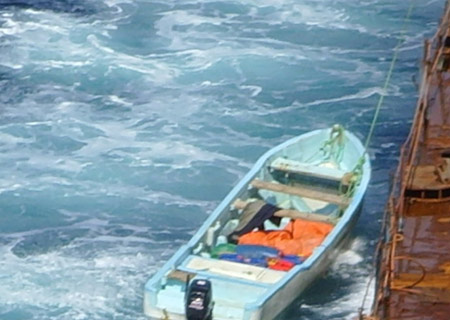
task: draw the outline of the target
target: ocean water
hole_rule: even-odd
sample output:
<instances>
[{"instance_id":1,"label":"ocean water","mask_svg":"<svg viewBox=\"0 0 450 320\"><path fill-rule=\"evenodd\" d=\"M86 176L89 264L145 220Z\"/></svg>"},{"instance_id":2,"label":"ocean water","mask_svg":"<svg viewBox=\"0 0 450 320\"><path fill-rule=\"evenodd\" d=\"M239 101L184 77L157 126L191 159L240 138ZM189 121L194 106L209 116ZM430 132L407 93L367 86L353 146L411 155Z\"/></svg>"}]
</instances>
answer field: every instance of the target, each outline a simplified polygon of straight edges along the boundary
<instances>
[{"instance_id":1,"label":"ocean water","mask_svg":"<svg viewBox=\"0 0 450 320\"><path fill-rule=\"evenodd\" d=\"M397 162L400 145L408 133L415 107L423 40L434 33L443 9L444 0L413 1L414 11L405 28L404 19L411 2L388 0L261 0L225 1L221 0L0 0L0 320L52 319L71 320L143 320L142 307L143 287L147 279L191 236L220 201L267 149L295 135L340 123L364 140L367 135L377 101L382 93L386 97L369 150L373 161L373 176L362 214L349 247L332 266L329 272L291 306L279 319L352 319L360 306L372 271L372 256L389 187L390 176ZM385 92L382 88L397 40L405 37L391 83Z\"/></svg>"}]
</instances>

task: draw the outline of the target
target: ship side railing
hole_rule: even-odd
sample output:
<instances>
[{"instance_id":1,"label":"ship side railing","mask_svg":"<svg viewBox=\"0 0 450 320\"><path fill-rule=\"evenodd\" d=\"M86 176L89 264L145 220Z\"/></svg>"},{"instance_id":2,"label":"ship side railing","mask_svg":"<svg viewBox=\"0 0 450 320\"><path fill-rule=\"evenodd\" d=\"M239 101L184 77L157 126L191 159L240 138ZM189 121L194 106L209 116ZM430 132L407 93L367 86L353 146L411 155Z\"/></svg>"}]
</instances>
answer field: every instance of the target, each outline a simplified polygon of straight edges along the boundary
<instances>
[{"instance_id":1,"label":"ship side railing","mask_svg":"<svg viewBox=\"0 0 450 320\"><path fill-rule=\"evenodd\" d=\"M378 265L378 279L376 295L373 302L372 315L382 315L386 311L383 304L385 298L389 295L390 285L396 261L402 257L396 257L396 244L401 237L404 205L405 201L405 193L411 182L413 175L413 169L416 164L419 144L424 137L426 112L428 107L428 102L431 78L439 72L440 65L445 49L445 43L450 34L450 0L446 4L445 11L439 27L431 40L426 40L424 46L424 57L422 63L422 74L421 85L419 91L419 98L416 107L416 112L413 121L411 130L405 142L402 146L400 152L399 164L392 182L392 189L384 215L380 237L376 250L375 261Z\"/></svg>"}]
</instances>

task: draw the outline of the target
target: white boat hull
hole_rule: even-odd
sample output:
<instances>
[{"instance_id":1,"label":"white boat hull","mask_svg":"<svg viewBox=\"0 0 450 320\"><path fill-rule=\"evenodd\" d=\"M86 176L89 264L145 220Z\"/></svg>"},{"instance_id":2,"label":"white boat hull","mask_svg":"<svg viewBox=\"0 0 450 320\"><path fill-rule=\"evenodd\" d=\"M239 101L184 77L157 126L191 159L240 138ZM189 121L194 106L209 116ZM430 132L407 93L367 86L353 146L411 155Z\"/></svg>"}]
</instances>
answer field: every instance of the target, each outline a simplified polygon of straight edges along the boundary
<instances>
[{"instance_id":1,"label":"white boat hull","mask_svg":"<svg viewBox=\"0 0 450 320\"><path fill-rule=\"evenodd\" d=\"M322 150L317 146L330 134L330 129L314 131L290 140L271 150L258 160L254 167L228 195L189 242L177 251L173 257L150 279L146 285L144 296L144 313L151 318L158 319L185 320L183 283L171 280L168 275L175 270L211 280L215 304L213 315L214 320L272 320L285 309L315 280L324 273L345 245L348 237L359 216L363 198L370 178L370 165L368 156L359 140L350 133L345 132L346 145L341 154L342 167L352 170L362 158L364 163L360 167L362 174L349 202L342 211L338 221L332 230L308 258L305 262L280 275L274 271L266 272L264 268L249 267L236 276L230 268L234 262L215 262L220 261L201 257L201 253L211 245L211 241L231 217L231 206L237 198L247 198L251 182L256 178L263 180L272 177L267 166L278 157L295 158L301 149L302 160L310 149ZM297 195L284 195L276 201L288 199L294 206ZM263 281L260 274L264 273L273 273ZM300 164L296 168L305 168L313 166ZM204 258L205 268L197 266ZM323 171L328 174L333 170L329 168ZM242 264L235 264L236 269L240 269ZM332 204L342 209L342 204ZM320 171L320 167L315 167L314 171ZM217 269L223 265L222 269Z\"/></svg>"}]
</instances>

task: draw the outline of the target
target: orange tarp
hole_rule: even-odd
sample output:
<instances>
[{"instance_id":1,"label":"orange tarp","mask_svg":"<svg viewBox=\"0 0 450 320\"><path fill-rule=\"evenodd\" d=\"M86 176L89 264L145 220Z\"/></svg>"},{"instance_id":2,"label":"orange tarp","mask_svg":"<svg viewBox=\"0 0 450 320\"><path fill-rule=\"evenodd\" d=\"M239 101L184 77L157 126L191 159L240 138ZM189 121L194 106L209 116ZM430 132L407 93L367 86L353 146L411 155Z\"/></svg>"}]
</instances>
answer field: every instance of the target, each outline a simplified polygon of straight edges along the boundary
<instances>
[{"instance_id":1,"label":"orange tarp","mask_svg":"<svg viewBox=\"0 0 450 320\"><path fill-rule=\"evenodd\" d=\"M286 255L291 254L307 257L311 255L314 248L318 246L331 231L333 229L333 225L327 223L297 219L290 222L283 230L275 231L255 231L242 235L239 239L239 244L246 244L270 246L276 248Z\"/></svg>"}]
</instances>

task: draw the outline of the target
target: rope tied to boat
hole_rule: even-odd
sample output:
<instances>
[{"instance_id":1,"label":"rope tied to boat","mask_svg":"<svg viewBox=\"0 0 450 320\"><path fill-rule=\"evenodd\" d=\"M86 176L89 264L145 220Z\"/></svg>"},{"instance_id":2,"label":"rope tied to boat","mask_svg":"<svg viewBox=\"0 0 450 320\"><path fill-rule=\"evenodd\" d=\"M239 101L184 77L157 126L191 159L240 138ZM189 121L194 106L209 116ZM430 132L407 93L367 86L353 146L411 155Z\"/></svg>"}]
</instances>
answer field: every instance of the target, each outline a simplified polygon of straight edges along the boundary
<instances>
[{"instance_id":1,"label":"rope tied to boat","mask_svg":"<svg viewBox=\"0 0 450 320\"><path fill-rule=\"evenodd\" d=\"M382 105L383 105L384 99L386 92L391 80L395 65L397 61L400 49L404 42L408 24L413 11L414 5L414 0L411 0L410 4L403 22L399 38L397 44L394 48L394 52L388 72L384 83L383 90L376 106L375 111L370 128L365 144L365 153L367 153L367 150L372 138ZM365 303L367 298L370 286L374 279L376 275L376 265L377 259L374 259L374 267L371 275L367 284L366 288L361 305L358 311L359 319L364 319L364 315L363 315ZM376 256L380 255L382 248L383 235L385 231L386 225L386 219L389 211L388 207L385 211L385 215L382 227L380 233L376 250ZM365 154L361 156L362 159L365 155ZM377 308L375 306L375 311ZM372 316L374 315L372 312Z\"/></svg>"},{"instance_id":2,"label":"rope tied to boat","mask_svg":"<svg viewBox=\"0 0 450 320\"><path fill-rule=\"evenodd\" d=\"M356 189L359 185L361 181L363 174L363 168L365 161L365 157L360 157L357 163L354 168L350 173L350 176L348 180L343 183L345 181L341 181L339 188L340 188L340 193L344 194L344 197L349 199L353 197L354 194Z\"/></svg>"},{"instance_id":3,"label":"rope tied to boat","mask_svg":"<svg viewBox=\"0 0 450 320\"><path fill-rule=\"evenodd\" d=\"M331 129L329 139L325 141L320 149L323 153L323 158L326 160L332 160L336 163L340 163L342 159L345 143L345 131L344 127L336 123Z\"/></svg>"},{"instance_id":4,"label":"rope tied to boat","mask_svg":"<svg viewBox=\"0 0 450 320\"><path fill-rule=\"evenodd\" d=\"M384 101L384 97L386 96L386 92L391 80L395 65L397 61L400 50L400 48L403 44L405 40L405 36L407 28L406 26L410 19L414 6L414 0L411 0L410 6L406 15L397 44L394 48L394 52L388 72L378 102L376 106L374 116L370 128L369 133L366 139L365 147L366 151L369 145L375 128L377 123L380 111Z\"/></svg>"},{"instance_id":5,"label":"rope tied to boat","mask_svg":"<svg viewBox=\"0 0 450 320\"><path fill-rule=\"evenodd\" d=\"M343 126L336 123L331 129L329 139L325 141L320 149L321 152L323 152L323 160L330 160L336 163L342 162L344 153L345 143L345 130ZM341 181L339 185L339 191L345 198L350 199L353 195L357 187L360 183L362 178L363 172L363 166L365 162L365 154L363 154L358 160L354 168L350 171L348 176L344 177Z\"/></svg>"}]
</instances>

